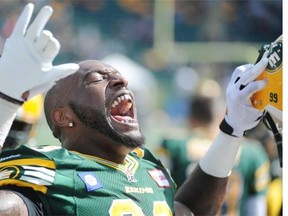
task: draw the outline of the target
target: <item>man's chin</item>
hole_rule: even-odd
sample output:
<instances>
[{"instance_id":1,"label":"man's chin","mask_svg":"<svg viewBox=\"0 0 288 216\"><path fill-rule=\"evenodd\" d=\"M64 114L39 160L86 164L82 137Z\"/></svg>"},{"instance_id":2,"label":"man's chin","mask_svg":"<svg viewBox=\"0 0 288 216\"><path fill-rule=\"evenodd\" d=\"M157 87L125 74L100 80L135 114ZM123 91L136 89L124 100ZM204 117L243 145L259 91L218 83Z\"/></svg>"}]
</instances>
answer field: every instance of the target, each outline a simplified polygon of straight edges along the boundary
<instances>
[{"instance_id":1,"label":"man's chin","mask_svg":"<svg viewBox=\"0 0 288 216\"><path fill-rule=\"evenodd\" d=\"M127 147L131 149L134 149L138 147L142 147L145 143L145 137L139 132L136 136L133 132L133 134L126 135L126 134L121 136L121 139L119 136L120 140L116 139L121 142L123 146Z\"/></svg>"}]
</instances>

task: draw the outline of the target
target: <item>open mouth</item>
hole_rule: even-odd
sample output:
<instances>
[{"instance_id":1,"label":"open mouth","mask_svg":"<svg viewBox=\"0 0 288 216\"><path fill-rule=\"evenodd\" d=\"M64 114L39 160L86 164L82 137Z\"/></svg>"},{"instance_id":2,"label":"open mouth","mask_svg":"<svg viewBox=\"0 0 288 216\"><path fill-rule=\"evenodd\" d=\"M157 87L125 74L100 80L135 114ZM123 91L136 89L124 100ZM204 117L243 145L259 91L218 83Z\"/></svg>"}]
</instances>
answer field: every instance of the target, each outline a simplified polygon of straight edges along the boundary
<instances>
[{"instance_id":1,"label":"open mouth","mask_svg":"<svg viewBox=\"0 0 288 216\"><path fill-rule=\"evenodd\" d=\"M113 120L120 123L127 124L136 123L136 120L134 119L133 102L132 98L129 94L125 93L117 97L112 103L110 113Z\"/></svg>"}]
</instances>

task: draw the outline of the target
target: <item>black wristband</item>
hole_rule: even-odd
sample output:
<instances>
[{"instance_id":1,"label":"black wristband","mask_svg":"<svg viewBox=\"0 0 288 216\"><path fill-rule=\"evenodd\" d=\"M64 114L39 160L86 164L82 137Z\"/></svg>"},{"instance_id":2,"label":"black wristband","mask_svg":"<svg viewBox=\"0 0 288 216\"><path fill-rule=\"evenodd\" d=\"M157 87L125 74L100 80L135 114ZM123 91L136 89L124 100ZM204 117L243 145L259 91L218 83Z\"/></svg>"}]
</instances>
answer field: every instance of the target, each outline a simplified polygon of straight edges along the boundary
<instances>
[{"instance_id":1,"label":"black wristband","mask_svg":"<svg viewBox=\"0 0 288 216\"><path fill-rule=\"evenodd\" d=\"M233 133L234 129L226 122L225 117L220 124L219 127L221 131L227 134L232 136L236 137L238 136L233 135Z\"/></svg>"},{"instance_id":2,"label":"black wristband","mask_svg":"<svg viewBox=\"0 0 288 216\"><path fill-rule=\"evenodd\" d=\"M24 102L25 101L20 101L9 96L7 96L7 95L0 92L0 98L1 98L14 104L20 105L21 106Z\"/></svg>"}]
</instances>

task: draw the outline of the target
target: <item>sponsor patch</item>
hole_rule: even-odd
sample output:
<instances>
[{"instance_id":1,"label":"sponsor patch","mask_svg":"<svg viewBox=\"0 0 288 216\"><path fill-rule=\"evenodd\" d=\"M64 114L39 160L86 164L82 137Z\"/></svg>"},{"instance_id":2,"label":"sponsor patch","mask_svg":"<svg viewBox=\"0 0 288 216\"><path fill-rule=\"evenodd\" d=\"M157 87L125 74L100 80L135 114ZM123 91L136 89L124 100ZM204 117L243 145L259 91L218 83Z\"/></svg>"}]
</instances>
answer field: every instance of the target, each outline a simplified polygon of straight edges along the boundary
<instances>
[{"instance_id":1,"label":"sponsor patch","mask_svg":"<svg viewBox=\"0 0 288 216\"><path fill-rule=\"evenodd\" d=\"M93 172L80 172L82 173L78 173L78 175L84 183L88 192L102 188L103 186L102 182L101 182Z\"/></svg>"},{"instance_id":2,"label":"sponsor patch","mask_svg":"<svg viewBox=\"0 0 288 216\"><path fill-rule=\"evenodd\" d=\"M159 187L168 188L170 187L169 181L167 179L162 171L163 170L156 169L152 169L154 170L149 170L148 172L149 174L152 178L157 184Z\"/></svg>"}]
</instances>

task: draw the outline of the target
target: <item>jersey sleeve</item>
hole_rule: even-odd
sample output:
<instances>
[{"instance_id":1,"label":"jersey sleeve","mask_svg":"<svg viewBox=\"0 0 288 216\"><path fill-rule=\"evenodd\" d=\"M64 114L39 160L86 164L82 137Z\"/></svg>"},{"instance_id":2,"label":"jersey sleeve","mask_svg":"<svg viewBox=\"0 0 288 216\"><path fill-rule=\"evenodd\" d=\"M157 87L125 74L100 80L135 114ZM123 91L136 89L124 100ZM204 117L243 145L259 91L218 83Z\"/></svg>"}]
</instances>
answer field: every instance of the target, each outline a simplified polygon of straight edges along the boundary
<instances>
[{"instance_id":1,"label":"jersey sleeve","mask_svg":"<svg viewBox=\"0 0 288 216\"><path fill-rule=\"evenodd\" d=\"M9 185L12 186L31 188L35 191L41 192L45 194L49 185L52 185L55 179L55 170L56 166L53 160L44 154L24 146L22 146L15 150L9 150L1 152L0 163L0 187Z\"/></svg>"}]
</instances>

